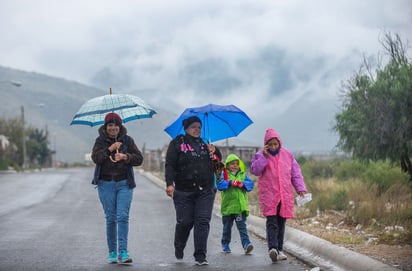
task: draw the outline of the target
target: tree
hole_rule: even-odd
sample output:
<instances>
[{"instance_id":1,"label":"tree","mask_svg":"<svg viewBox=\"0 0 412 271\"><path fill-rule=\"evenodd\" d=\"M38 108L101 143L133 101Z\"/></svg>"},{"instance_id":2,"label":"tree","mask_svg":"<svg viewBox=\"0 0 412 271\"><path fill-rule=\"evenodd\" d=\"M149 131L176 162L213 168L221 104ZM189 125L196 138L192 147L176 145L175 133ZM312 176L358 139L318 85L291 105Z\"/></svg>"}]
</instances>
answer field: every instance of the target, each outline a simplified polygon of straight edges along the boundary
<instances>
[{"instance_id":1,"label":"tree","mask_svg":"<svg viewBox=\"0 0 412 271\"><path fill-rule=\"evenodd\" d=\"M36 128L34 129L29 129L27 144L27 152L29 160L29 164L36 164L41 167L47 166L51 166L51 159L52 151L48 147L48 130L44 130Z\"/></svg>"},{"instance_id":2,"label":"tree","mask_svg":"<svg viewBox=\"0 0 412 271\"><path fill-rule=\"evenodd\" d=\"M0 157L3 164L8 164L1 167L6 168L11 165L23 165L23 126L20 118L16 118L7 120L0 118L0 134L4 135L10 140L10 146L0 152ZM27 149L27 153L26 154L28 159L29 165L36 165L42 167L51 165L51 159L53 152L48 147L48 143L49 135L47 129L45 131L41 129L30 127L24 128L25 141Z\"/></svg>"},{"instance_id":3,"label":"tree","mask_svg":"<svg viewBox=\"0 0 412 271\"><path fill-rule=\"evenodd\" d=\"M393 163L398 162L404 172L408 173L412 182L412 166L411 162L412 142L412 65L406 54L407 50L399 35L394 35L387 33L381 43L389 59L387 64L382 68L378 68L373 72L369 63L365 60L359 71L343 84L342 93L342 111L335 116L336 123L333 128L339 135L338 148L353 155L353 157L364 161L388 160Z\"/></svg>"}]
</instances>

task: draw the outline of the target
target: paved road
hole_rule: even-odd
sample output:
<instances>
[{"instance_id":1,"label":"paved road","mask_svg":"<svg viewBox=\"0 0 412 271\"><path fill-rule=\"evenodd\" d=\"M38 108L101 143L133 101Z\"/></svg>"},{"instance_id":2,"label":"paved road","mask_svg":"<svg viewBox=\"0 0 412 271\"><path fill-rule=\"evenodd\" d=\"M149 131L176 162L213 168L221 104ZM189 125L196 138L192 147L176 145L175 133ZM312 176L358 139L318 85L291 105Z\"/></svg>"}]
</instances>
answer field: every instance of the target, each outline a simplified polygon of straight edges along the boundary
<instances>
[{"instance_id":1,"label":"paved road","mask_svg":"<svg viewBox=\"0 0 412 271\"><path fill-rule=\"evenodd\" d=\"M209 266L194 267L192 239L188 242L183 263L177 263L174 257L173 240L175 218L172 200L165 195L165 191L142 175L137 175L137 183L138 187L135 191L131 212L129 242L129 250L134 259L133 265L129 266L110 265L105 263L107 253L106 248L104 218L100 203L97 197L97 192L90 183L93 168L86 168L10 174L0 173L0 271L85 270L192 270L197 268L211 270L282 270L297 271L308 270L305 266L292 257L287 261L272 264L267 255L265 242L252 236L255 249L252 255L243 255L235 227L231 254L223 254L220 249L221 219L217 216L213 216L208 248L208 256Z\"/></svg>"}]
</instances>

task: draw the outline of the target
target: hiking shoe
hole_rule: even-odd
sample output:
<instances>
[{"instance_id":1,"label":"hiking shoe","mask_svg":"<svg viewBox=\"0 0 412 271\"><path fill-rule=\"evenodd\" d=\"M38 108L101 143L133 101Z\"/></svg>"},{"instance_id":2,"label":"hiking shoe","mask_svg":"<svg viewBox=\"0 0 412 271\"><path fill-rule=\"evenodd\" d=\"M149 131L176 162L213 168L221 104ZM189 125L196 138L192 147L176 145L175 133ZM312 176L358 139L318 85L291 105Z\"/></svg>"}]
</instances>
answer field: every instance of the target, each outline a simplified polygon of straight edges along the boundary
<instances>
[{"instance_id":1,"label":"hiking shoe","mask_svg":"<svg viewBox=\"0 0 412 271\"><path fill-rule=\"evenodd\" d=\"M231 253L231 248L230 250L229 244L222 244L222 248L223 252L227 253Z\"/></svg>"},{"instance_id":2,"label":"hiking shoe","mask_svg":"<svg viewBox=\"0 0 412 271\"><path fill-rule=\"evenodd\" d=\"M208 265L208 263L206 259L202 260L196 260L195 264L198 266Z\"/></svg>"},{"instance_id":3,"label":"hiking shoe","mask_svg":"<svg viewBox=\"0 0 412 271\"><path fill-rule=\"evenodd\" d=\"M287 260L287 256L282 252L284 251L279 251L277 258L278 262L280 260Z\"/></svg>"},{"instance_id":4,"label":"hiking shoe","mask_svg":"<svg viewBox=\"0 0 412 271\"><path fill-rule=\"evenodd\" d=\"M117 252L115 251L111 251L113 252L109 252L108 259L108 263L113 264L113 263L117 263L118 257Z\"/></svg>"},{"instance_id":5,"label":"hiking shoe","mask_svg":"<svg viewBox=\"0 0 412 271\"><path fill-rule=\"evenodd\" d=\"M273 263L277 262L277 259L278 253L277 249L273 248L269 250L269 257L271 258L272 262Z\"/></svg>"},{"instance_id":6,"label":"hiking shoe","mask_svg":"<svg viewBox=\"0 0 412 271\"><path fill-rule=\"evenodd\" d=\"M248 243L248 244L244 246L244 253L246 254L250 254L250 253L253 249L254 248L252 244L250 243Z\"/></svg>"},{"instance_id":7,"label":"hiking shoe","mask_svg":"<svg viewBox=\"0 0 412 271\"><path fill-rule=\"evenodd\" d=\"M132 263L132 257L131 259L127 251L123 250L125 251L120 251L118 258L118 263Z\"/></svg>"},{"instance_id":8,"label":"hiking shoe","mask_svg":"<svg viewBox=\"0 0 412 271\"><path fill-rule=\"evenodd\" d=\"M177 249L175 247L175 256L177 260L183 260L184 255L183 250Z\"/></svg>"}]
</instances>

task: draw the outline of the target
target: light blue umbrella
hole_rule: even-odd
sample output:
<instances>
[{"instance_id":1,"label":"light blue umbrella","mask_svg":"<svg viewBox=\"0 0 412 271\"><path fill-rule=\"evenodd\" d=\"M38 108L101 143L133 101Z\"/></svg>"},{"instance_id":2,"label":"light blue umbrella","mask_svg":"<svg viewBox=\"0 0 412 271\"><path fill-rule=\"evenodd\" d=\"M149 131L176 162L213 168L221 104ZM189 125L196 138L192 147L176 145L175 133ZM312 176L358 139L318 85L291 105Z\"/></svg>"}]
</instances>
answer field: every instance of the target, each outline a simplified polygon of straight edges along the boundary
<instances>
[{"instance_id":1,"label":"light blue umbrella","mask_svg":"<svg viewBox=\"0 0 412 271\"><path fill-rule=\"evenodd\" d=\"M110 94L94 98L89 100L83 104L74 116L70 124L71 125L82 125L95 126L104 124L105 115L110 112L115 112L121 117L123 122L125 123L132 120L147 118L151 118L156 113L154 109L140 98L136 96L125 94L111 94L111 88L110 90Z\"/></svg>"},{"instance_id":2,"label":"light blue umbrella","mask_svg":"<svg viewBox=\"0 0 412 271\"><path fill-rule=\"evenodd\" d=\"M185 134L183 126L183 120L192 116L197 116L202 122L202 126L201 137L205 139L208 143L236 136L254 122L247 116L246 113L234 105L225 105L210 104L200 107L188 108L175 120L163 130L173 138L180 134Z\"/></svg>"}]
</instances>

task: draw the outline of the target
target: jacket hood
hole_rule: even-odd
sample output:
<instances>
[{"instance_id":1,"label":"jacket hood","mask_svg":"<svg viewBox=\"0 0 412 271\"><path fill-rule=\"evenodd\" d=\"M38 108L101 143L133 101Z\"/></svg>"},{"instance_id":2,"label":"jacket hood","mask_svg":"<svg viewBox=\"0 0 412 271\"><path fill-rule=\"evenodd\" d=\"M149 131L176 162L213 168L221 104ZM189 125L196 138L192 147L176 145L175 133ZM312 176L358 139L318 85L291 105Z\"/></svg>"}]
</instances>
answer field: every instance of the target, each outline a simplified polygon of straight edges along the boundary
<instances>
[{"instance_id":1,"label":"jacket hood","mask_svg":"<svg viewBox=\"0 0 412 271\"><path fill-rule=\"evenodd\" d=\"M239 162L239 168L241 172L245 172L245 165L244 163L237 155L233 154L229 154L226 159L225 163L225 167L227 168L227 164L235 160L238 160Z\"/></svg>"},{"instance_id":2,"label":"jacket hood","mask_svg":"<svg viewBox=\"0 0 412 271\"><path fill-rule=\"evenodd\" d=\"M267 129L265 134L264 141L264 145L267 144L268 141L274 138L276 138L279 142L280 147L282 144L281 139L279 135L274 129L270 128L268 129Z\"/></svg>"}]
</instances>

